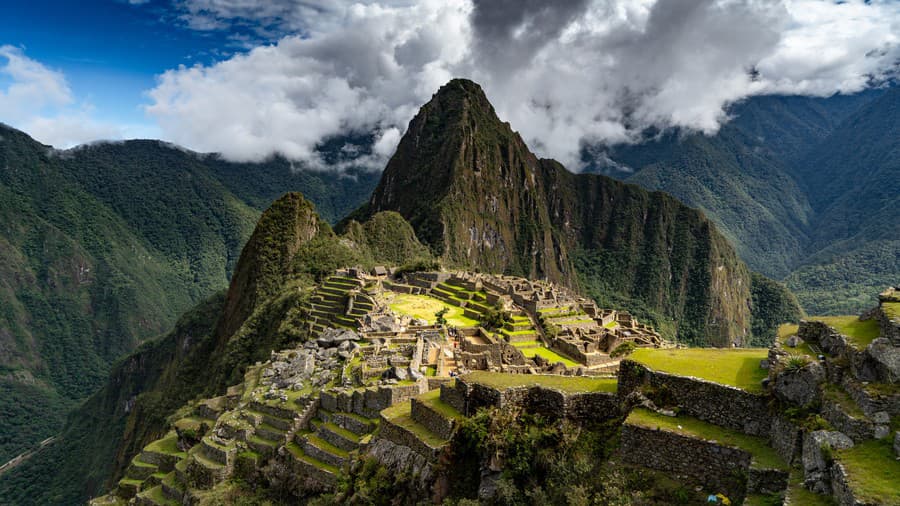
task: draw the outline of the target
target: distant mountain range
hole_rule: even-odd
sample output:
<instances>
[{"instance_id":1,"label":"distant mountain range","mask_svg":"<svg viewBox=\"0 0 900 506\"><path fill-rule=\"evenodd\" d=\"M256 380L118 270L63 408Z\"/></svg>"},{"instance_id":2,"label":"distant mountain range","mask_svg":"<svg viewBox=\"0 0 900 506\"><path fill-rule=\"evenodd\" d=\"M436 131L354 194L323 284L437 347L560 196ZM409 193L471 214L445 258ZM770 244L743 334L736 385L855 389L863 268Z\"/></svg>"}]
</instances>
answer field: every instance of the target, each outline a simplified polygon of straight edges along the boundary
<instances>
[{"instance_id":1,"label":"distant mountain range","mask_svg":"<svg viewBox=\"0 0 900 506\"><path fill-rule=\"evenodd\" d=\"M873 295L886 285L900 280L900 86L845 96L822 98L766 96L753 98L731 108L732 119L714 136L668 132L660 136L649 132L647 143L599 148L585 154L590 170L606 173L649 189L663 190L704 211L719 226L751 268L772 277L785 280L809 314L855 313L876 304Z\"/></svg>"}]
</instances>

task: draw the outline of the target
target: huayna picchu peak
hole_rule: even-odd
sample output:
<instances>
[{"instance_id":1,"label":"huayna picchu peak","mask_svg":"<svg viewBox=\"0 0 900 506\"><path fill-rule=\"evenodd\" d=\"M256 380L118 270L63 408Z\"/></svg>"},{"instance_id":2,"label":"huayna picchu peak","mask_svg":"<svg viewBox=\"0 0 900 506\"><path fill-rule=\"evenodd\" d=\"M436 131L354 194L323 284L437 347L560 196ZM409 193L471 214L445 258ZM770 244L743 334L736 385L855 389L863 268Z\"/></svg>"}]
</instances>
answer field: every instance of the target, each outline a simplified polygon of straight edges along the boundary
<instances>
[{"instance_id":1,"label":"huayna picchu peak","mask_svg":"<svg viewBox=\"0 0 900 506\"><path fill-rule=\"evenodd\" d=\"M900 432L900 297L895 287L881 293L878 305L859 316L806 317L785 286L749 269L710 219L666 193L649 191L602 175L572 173L556 161L536 157L509 124L501 121L479 84L457 78L444 85L410 122L370 199L332 228L301 192L287 192L263 211L235 263L229 286L182 315L171 332L149 340L115 364L105 385L72 413L62 434L2 473L0 496L16 504L71 504L152 506L242 504L789 504L900 505Z\"/></svg>"},{"instance_id":2,"label":"huayna picchu peak","mask_svg":"<svg viewBox=\"0 0 900 506\"><path fill-rule=\"evenodd\" d=\"M535 157L518 134L499 119L480 86L470 80L456 79L443 86L413 119L368 203L351 216L359 219L384 210L397 211L412 224L418 237L448 264L555 281L611 301L638 301L642 309L655 315L671 337L687 343L712 345L749 344L751 338L753 276L725 239L701 212L687 207L663 192L651 192L597 174L573 174L554 161ZM665 325L663 319L678 324Z\"/></svg>"}]
</instances>

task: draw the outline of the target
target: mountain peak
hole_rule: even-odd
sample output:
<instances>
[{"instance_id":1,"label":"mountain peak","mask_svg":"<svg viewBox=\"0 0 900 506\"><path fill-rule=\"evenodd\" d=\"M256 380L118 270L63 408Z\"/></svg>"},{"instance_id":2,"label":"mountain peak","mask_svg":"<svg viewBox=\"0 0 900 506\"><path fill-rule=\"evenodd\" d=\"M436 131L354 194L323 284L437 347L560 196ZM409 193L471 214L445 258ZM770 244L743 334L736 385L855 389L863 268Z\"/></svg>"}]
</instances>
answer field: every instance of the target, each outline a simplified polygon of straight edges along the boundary
<instances>
[{"instance_id":1,"label":"mountain peak","mask_svg":"<svg viewBox=\"0 0 900 506\"><path fill-rule=\"evenodd\" d=\"M626 298L639 298L653 309L679 323L678 334L686 340L720 345L744 340L749 324L749 274L728 243L702 214L661 193L653 193L601 176L571 173L553 160L538 160L508 123L501 122L481 87L470 80L455 79L440 88L411 121L368 204L352 217L362 221L380 211L398 211L413 227L419 240L426 244L449 265L550 280L572 286L580 284L574 263L589 264L602 276L602 283ZM668 248L673 244L681 245L676 253Z\"/></svg>"}]
</instances>

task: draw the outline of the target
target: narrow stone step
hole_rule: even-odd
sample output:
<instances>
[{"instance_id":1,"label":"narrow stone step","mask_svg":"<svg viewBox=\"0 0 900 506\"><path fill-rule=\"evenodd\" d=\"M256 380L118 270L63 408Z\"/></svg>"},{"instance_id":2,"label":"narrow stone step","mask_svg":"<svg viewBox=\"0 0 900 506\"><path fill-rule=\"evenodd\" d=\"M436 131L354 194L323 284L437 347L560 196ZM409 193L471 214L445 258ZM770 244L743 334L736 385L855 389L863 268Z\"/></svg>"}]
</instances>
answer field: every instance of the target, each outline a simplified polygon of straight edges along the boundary
<instances>
[{"instance_id":1,"label":"narrow stone step","mask_svg":"<svg viewBox=\"0 0 900 506\"><path fill-rule=\"evenodd\" d=\"M355 434L332 423L325 423L317 430L316 435L322 439L336 447L346 451L351 451L356 450L359 446L359 437Z\"/></svg>"},{"instance_id":2,"label":"narrow stone step","mask_svg":"<svg viewBox=\"0 0 900 506\"><path fill-rule=\"evenodd\" d=\"M348 452L333 445L315 435L310 434L302 438L301 448L303 449L304 453L318 460L339 468L343 466L348 456Z\"/></svg>"}]
</instances>

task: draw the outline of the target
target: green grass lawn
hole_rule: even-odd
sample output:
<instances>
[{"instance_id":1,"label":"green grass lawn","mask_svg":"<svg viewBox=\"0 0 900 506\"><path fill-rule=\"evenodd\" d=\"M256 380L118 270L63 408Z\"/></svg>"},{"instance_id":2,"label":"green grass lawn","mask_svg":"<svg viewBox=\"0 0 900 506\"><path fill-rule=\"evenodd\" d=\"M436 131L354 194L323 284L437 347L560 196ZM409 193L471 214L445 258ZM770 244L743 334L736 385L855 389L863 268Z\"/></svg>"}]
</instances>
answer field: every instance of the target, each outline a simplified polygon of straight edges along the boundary
<instances>
[{"instance_id":1,"label":"green grass lawn","mask_svg":"<svg viewBox=\"0 0 900 506\"><path fill-rule=\"evenodd\" d=\"M641 348L634 351L628 358L655 370L682 376L691 376L722 384L736 387L754 393L764 392L761 382L767 375L767 370L760 368L760 361L767 358L768 350L764 348L740 349L693 348L685 349L663 349Z\"/></svg>"},{"instance_id":2,"label":"green grass lawn","mask_svg":"<svg viewBox=\"0 0 900 506\"><path fill-rule=\"evenodd\" d=\"M425 320L434 325L435 319L435 313L444 308L448 308L449 310L445 317L449 326L470 327L478 325L478 321L474 320L463 315L463 308L448 304L438 299L426 295L394 294L389 301L390 309L397 313Z\"/></svg>"},{"instance_id":3,"label":"green grass lawn","mask_svg":"<svg viewBox=\"0 0 900 506\"><path fill-rule=\"evenodd\" d=\"M800 355L809 355L811 358L817 356L805 341L798 346L792 348L786 345L785 342L787 338L793 335L796 335L799 327L799 324L781 324L778 328L777 338L787 352Z\"/></svg>"},{"instance_id":4,"label":"green grass lawn","mask_svg":"<svg viewBox=\"0 0 900 506\"><path fill-rule=\"evenodd\" d=\"M856 316L822 316L810 317L809 320L821 321L834 328L842 334L848 337L849 342L857 348L862 350L876 338L880 335L880 328L877 320L873 319L862 321Z\"/></svg>"},{"instance_id":5,"label":"green grass lawn","mask_svg":"<svg viewBox=\"0 0 900 506\"><path fill-rule=\"evenodd\" d=\"M537 346L539 347L519 348L527 358L532 358L535 356L539 356L547 360L552 364L559 362L562 362L567 368L574 368L579 366L580 364L550 349L543 346Z\"/></svg>"},{"instance_id":6,"label":"green grass lawn","mask_svg":"<svg viewBox=\"0 0 900 506\"><path fill-rule=\"evenodd\" d=\"M738 448L746 451L752 455L752 462L756 467L770 469L787 469L787 465L767 443L764 438L747 435L711 424L692 417L683 416L675 417L664 416L642 408L638 408L633 410L627 418L626 423L652 429L661 429L683 435L698 437L707 440L712 440L725 445Z\"/></svg>"},{"instance_id":7,"label":"green grass lawn","mask_svg":"<svg viewBox=\"0 0 900 506\"><path fill-rule=\"evenodd\" d=\"M537 385L572 393L587 392L617 392L617 381L613 378L598 378L570 376L522 374L511 374L483 371L475 371L462 376L462 380L482 384L500 389L525 386Z\"/></svg>"},{"instance_id":8,"label":"green grass lawn","mask_svg":"<svg viewBox=\"0 0 900 506\"><path fill-rule=\"evenodd\" d=\"M887 438L883 440L872 440L859 444L849 449L835 452L835 457L844 465L849 483L857 500L880 504L900 504L900 462L894 456L891 445L892 438Z\"/></svg>"}]
</instances>

